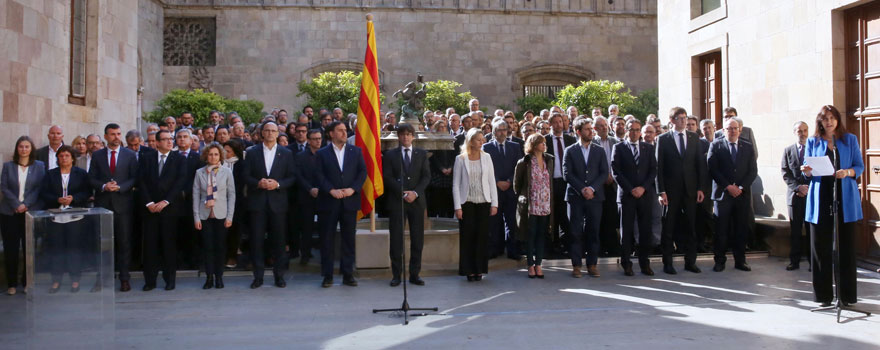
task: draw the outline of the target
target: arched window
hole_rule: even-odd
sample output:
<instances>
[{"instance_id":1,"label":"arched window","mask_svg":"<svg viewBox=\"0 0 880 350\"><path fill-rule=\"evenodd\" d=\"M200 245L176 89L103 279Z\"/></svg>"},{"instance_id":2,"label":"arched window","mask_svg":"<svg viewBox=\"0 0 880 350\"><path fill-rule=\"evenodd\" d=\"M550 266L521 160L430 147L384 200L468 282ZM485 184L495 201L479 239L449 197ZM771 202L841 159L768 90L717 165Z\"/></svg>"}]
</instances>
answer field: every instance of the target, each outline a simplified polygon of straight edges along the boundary
<instances>
[{"instance_id":1,"label":"arched window","mask_svg":"<svg viewBox=\"0 0 880 350\"><path fill-rule=\"evenodd\" d=\"M582 81L591 80L595 78L595 74L593 72L581 67L569 65L555 64L542 64L522 68L514 72L514 83L512 87L513 92L519 90L522 96L543 95L551 98L555 98L555 94L565 86L569 84L577 85Z\"/></svg>"}]
</instances>

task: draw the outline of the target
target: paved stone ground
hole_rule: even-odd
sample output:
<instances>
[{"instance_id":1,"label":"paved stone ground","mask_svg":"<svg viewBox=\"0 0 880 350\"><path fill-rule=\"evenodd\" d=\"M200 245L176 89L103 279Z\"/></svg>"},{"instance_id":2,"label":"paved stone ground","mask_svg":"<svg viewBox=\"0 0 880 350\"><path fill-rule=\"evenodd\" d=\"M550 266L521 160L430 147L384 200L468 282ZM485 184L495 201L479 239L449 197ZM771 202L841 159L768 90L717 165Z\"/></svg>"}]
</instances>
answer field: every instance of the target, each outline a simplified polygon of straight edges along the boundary
<instances>
[{"instance_id":1,"label":"paved stone ground","mask_svg":"<svg viewBox=\"0 0 880 350\"><path fill-rule=\"evenodd\" d=\"M258 290L247 289L251 279L243 275L226 277L226 289L201 291L202 278L180 277L175 291L141 292L142 280L133 280L134 292L116 294L116 330L107 348L120 349L440 349L470 348L487 349L568 349L645 347L660 349L711 347L715 349L877 349L880 345L880 316L848 318L840 325L830 313L809 313L814 304L807 269L791 272L784 271L785 261L774 258L749 258L754 271L747 273L731 269L719 273L711 272L711 261L699 261L705 272L699 275L681 271L677 276L666 275L625 277L616 265L601 265L602 278L571 279L567 267L546 268L546 280L527 279L525 271L509 261L495 261L484 281L468 283L463 277L447 275L426 277L427 286L410 288L411 307L437 306L441 312L414 319L404 327L400 315L371 313L372 308L399 307L403 289L389 287L387 276L376 274L361 276L359 288L341 286L339 277L332 288L322 290L318 274L293 271L284 290L267 285ZM76 331L28 337L25 326L26 315L25 296L0 297L0 342L6 350L39 343L35 348L77 348L89 333ZM880 274L859 270L859 306L880 314ZM54 315L47 318L56 321L72 315Z\"/></svg>"}]
</instances>

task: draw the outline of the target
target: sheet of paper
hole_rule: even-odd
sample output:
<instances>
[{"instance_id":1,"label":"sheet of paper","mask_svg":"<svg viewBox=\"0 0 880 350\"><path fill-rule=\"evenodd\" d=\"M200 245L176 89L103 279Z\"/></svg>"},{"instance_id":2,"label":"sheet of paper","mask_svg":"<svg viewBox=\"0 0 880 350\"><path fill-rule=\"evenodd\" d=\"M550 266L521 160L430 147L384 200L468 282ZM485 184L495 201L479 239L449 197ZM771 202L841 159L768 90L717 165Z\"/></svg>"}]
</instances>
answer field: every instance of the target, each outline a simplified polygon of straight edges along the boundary
<instances>
[{"instance_id":1,"label":"sheet of paper","mask_svg":"<svg viewBox=\"0 0 880 350\"><path fill-rule=\"evenodd\" d=\"M804 162L805 165L809 165L812 169L812 176L829 176L833 175L835 171L830 159L828 156L821 156L817 157L805 157Z\"/></svg>"}]
</instances>

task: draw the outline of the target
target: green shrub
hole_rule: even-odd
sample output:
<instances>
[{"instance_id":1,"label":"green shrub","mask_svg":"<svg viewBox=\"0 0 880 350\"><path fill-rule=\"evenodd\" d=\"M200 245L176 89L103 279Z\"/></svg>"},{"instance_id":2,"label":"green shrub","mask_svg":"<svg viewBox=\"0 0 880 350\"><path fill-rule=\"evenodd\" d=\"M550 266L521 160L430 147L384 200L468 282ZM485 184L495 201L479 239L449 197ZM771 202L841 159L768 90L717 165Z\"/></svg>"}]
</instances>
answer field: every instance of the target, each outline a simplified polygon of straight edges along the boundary
<instances>
[{"instance_id":1,"label":"green shrub","mask_svg":"<svg viewBox=\"0 0 880 350\"><path fill-rule=\"evenodd\" d=\"M297 85L300 92L296 96L307 95L306 105L309 105L316 109L322 108L326 108L331 110L338 107L342 109L344 113L356 113L358 105L361 86L361 79L362 73L355 73L351 71L342 71L338 73L330 72L321 73L318 77L313 79L300 81ZM380 104L384 101L385 97L380 91Z\"/></svg>"},{"instance_id":2,"label":"green shrub","mask_svg":"<svg viewBox=\"0 0 880 350\"><path fill-rule=\"evenodd\" d=\"M165 94L156 104L156 109L146 114L146 120L152 122L158 122L165 117L169 116L180 117L183 112L192 112L195 126L207 124L209 120L209 113L213 110L224 112L236 111L242 118L246 124L259 121L262 115L263 103L256 100L239 100L229 99L212 92L205 92L200 89L191 90L175 89Z\"/></svg>"},{"instance_id":3,"label":"green shrub","mask_svg":"<svg viewBox=\"0 0 880 350\"><path fill-rule=\"evenodd\" d=\"M657 114L659 109L658 94L658 89L653 88L642 91L637 97L634 104L626 110L628 114L632 114L640 120L644 121L649 114Z\"/></svg>"},{"instance_id":4,"label":"green shrub","mask_svg":"<svg viewBox=\"0 0 880 350\"><path fill-rule=\"evenodd\" d=\"M544 109L548 109L552 106L553 102L549 97L541 95L533 95L529 96L526 96L516 99L516 103L519 109L518 112L520 119L525 111L530 110L537 115Z\"/></svg>"},{"instance_id":5,"label":"green shrub","mask_svg":"<svg viewBox=\"0 0 880 350\"><path fill-rule=\"evenodd\" d=\"M455 91L463 85L459 82L446 80L427 81L426 96L424 103L426 108L433 110L444 110L450 107L454 108L458 114L468 111L468 101L474 98L470 91L460 92Z\"/></svg>"},{"instance_id":6,"label":"green shrub","mask_svg":"<svg viewBox=\"0 0 880 350\"><path fill-rule=\"evenodd\" d=\"M565 109L572 105L578 108L580 114L590 115L593 108L598 107L603 109L603 113L607 111L607 107L612 104L618 104L620 115L625 115L635 103L636 99L621 81L610 82L607 80L582 81L579 86L567 85L557 93L556 104ZM641 119L645 116L639 116Z\"/></svg>"}]
</instances>

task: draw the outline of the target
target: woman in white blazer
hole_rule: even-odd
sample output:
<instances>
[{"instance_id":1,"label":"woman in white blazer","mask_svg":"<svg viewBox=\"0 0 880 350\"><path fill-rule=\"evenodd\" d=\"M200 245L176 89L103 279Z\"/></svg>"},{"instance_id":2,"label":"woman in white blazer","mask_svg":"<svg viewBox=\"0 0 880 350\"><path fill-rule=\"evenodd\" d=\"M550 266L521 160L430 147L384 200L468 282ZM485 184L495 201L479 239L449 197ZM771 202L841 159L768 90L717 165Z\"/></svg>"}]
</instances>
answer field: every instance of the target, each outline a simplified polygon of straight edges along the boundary
<instances>
[{"instance_id":1,"label":"woman in white blazer","mask_svg":"<svg viewBox=\"0 0 880 350\"><path fill-rule=\"evenodd\" d=\"M225 244L228 228L232 226L235 206L235 187L232 170L222 165L225 151L218 143L210 143L201 153L202 161L208 165L197 170L193 185L193 211L196 230L200 230L205 253L205 268L207 279L202 289L208 289L215 287L219 289L224 287L222 279L225 255Z\"/></svg>"},{"instance_id":2,"label":"woman in white blazer","mask_svg":"<svg viewBox=\"0 0 880 350\"><path fill-rule=\"evenodd\" d=\"M453 172L453 197L455 214L460 224L460 255L459 274L467 277L468 281L481 281L483 274L488 272L488 217L497 214L498 201L493 164L490 156L481 150L484 139L482 131L476 127L468 130L465 139L465 145L462 149L462 153L456 157Z\"/></svg>"}]
</instances>

